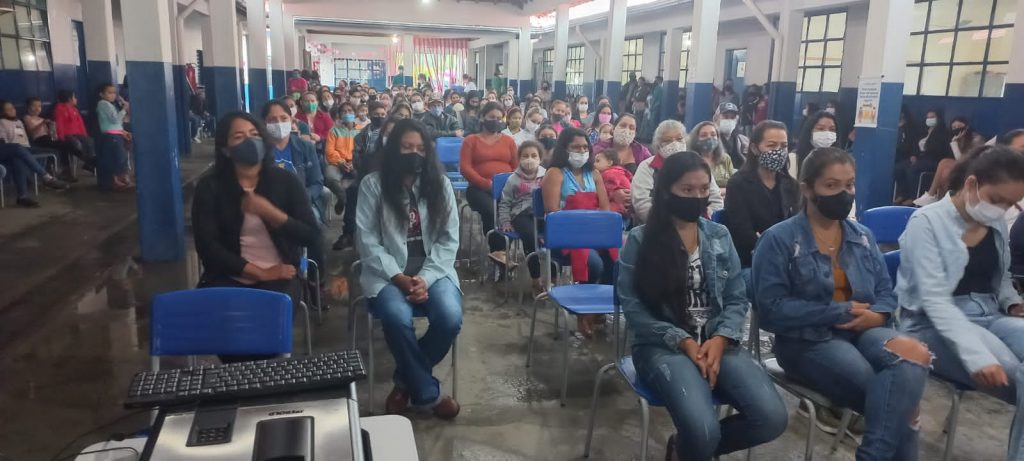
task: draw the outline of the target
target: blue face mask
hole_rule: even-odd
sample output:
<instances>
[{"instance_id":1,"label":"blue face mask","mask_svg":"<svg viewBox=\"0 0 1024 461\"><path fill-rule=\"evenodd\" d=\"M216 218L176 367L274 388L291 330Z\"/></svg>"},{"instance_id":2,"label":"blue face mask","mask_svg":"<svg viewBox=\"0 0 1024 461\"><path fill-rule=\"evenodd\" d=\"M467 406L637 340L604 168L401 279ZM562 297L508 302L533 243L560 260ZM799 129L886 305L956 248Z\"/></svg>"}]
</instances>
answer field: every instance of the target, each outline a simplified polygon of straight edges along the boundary
<instances>
[{"instance_id":1,"label":"blue face mask","mask_svg":"<svg viewBox=\"0 0 1024 461\"><path fill-rule=\"evenodd\" d=\"M250 137L240 143L230 148L228 152L231 159L237 163L244 166L254 166L262 162L266 152L266 148L260 137Z\"/></svg>"},{"instance_id":2,"label":"blue face mask","mask_svg":"<svg viewBox=\"0 0 1024 461\"><path fill-rule=\"evenodd\" d=\"M442 114L443 110L441 107L432 107L430 110L430 112L434 114L435 116L439 116Z\"/></svg>"},{"instance_id":3,"label":"blue face mask","mask_svg":"<svg viewBox=\"0 0 1024 461\"><path fill-rule=\"evenodd\" d=\"M355 120L355 115L350 113L345 113L347 114L342 114L342 121L346 123L353 123Z\"/></svg>"}]
</instances>

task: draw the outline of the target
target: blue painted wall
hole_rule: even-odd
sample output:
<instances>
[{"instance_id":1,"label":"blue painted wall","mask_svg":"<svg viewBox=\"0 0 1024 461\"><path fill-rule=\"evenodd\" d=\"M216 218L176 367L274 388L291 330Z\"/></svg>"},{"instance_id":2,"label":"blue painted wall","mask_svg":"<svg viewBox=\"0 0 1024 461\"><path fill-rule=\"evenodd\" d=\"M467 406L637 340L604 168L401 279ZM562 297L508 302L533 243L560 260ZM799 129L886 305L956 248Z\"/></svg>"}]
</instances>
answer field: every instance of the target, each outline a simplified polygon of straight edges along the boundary
<instances>
[{"instance_id":1,"label":"blue painted wall","mask_svg":"<svg viewBox=\"0 0 1024 461\"><path fill-rule=\"evenodd\" d=\"M689 83L686 88L686 110L685 125L688 127L693 127L699 122L711 120L714 113L713 104L713 94L714 88L712 83Z\"/></svg>"},{"instance_id":2,"label":"blue painted wall","mask_svg":"<svg viewBox=\"0 0 1024 461\"><path fill-rule=\"evenodd\" d=\"M44 103L50 101L51 96L55 99L56 91L63 90L79 91L79 67L73 64L53 64L54 93L50 94L40 94L36 96L44 100Z\"/></svg>"},{"instance_id":3,"label":"blue painted wall","mask_svg":"<svg viewBox=\"0 0 1024 461\"><path fill-rule=\"evenodd\" d=\"M519 80L519 89L517 94L521 99L524 95L535 92L535 85L533 80L529 79L525 80Z\"/></svg>"},{"instance_id":4,"label":"blue painted wall","mask_svg":"<svg viewBox=\"0 0 1024 461\"><path fill-rule=\"evenodd\" d=\"M1006 84L1004 88L1003 100L1003 109L1001 113L1002 124L997 131L1001 134L1016 128L1024 128L1024 84Z\"/></svg>"},{"instance_id":5,"label":"blue painted wall","mask_svg":"<svg viewBox=\"0 0 1024 461\"><path fill-rule=\"evenodd\" d=\"M98 90L100 85L112 83L116 84L120 83L116 80L115 64L108 61L91 61L87 61L88 91L88 95L79 96L80 101L79 106L91 112L95 107L98 100Z\"/></svg>"},{"instance_id":6,"label":"blue painted wall","mask_svg":"<svg viewBox=\"0 0 1024 461\"><path fill-rule=\"evenodd\" d=\"M604 81L604 95L608 97L611 102L613 103L613 107L617 107L621 106L620 95L622 86L621 82L617 81Z\"/></svg>"},{"instance_id":7,"label":"blue painted wall","mask_svg":"<svg viewBox=\"0 0 1024 461\"><path fill-rule=\"evenodd\" d=\"M272 80L273 92L271 95L272 98L276 98L281 96L285 94L286 88L286 75L284 70L278 70L276 69L271 72L272 76Z\"/></svg>"},{"instance_id":8,"label":"blue painted wall","mask_svg":"<svg viewBox=\"0 0 1024 461\"><path fill-rule=\"evenodd\" d=\"M856 188L857 192L857 211L858 215L867 209L891 204L892 198L895 149L897 141L898 122L903 88L903 83L881 83L880 104L877 128L858 128L856 142L854 146L854 156L857 162Z\"/></svg>"},{"instance_id":9,"label":"blue painted wall","mask_svg":"<svg viewBox=\"0 0 1024 461\"><path fill-rule=\"evenodd\" d=\"M237 68L233 67L206 66L205 70L208 78L207 91L209 97L212 92L211 106L213 110L212 114L218 118L224 114L231 111L240 110L242 106L241 93L241 87L238 79Z\"/></svg>"},{"instance_id":10,"label":"blue painted wall","mask_svg":"<svg viewBox=\"0 0 1024 461\"><path fill-rule=\"evenodd\" d=\"M1001 98L979 98L924 96L904 96L903 102L909 110L914 124L919 126L923 129L927 111L937 107L944 109L947 123L957 116L966 116L971 120L975 130L988 138L1004 131L1004 123L1016 123L1017 127L1024 127L1024 119L1019 118L1007 120L1009 114L1004 114L1003 108L1024 105L1024 97L1012 98L1007 101L1007 97Z\"/></svg>"},{"instance_id":11,"label":"blue painted wall","mask_svg":"<svg viewBox=\"0 0 1024 461\"><path fill-rule=\"evenodd\" d=\"M267 69L258 68L249 68L248 96L250 112L258 114L269 99L269 87L267 79Z\"/></svg>"},{"instance_id":12,"label":"blue painted wall","mask_svg":"<svg viewBox=\"0 0 1024 461\"><path fill-rule=\"evenodd\" d=\"M662 84L664 85L662 105L662 113L659 119L664 120L668 119L675 114L678 101L680 82L675 80L667 80Z\"/></svg>"},{"instance_id":13,"label":"blue painted wall","mask_svg":"<svg viewBox=\"0 0 1024 461\"><path fill-rule=\"evenodd\" d=\"M176 129L178 149L182 156L186 156L190 154L192 141L190 130L188 114L191 91L186 79L185 65L172 65L173 90L175 95L174 103L173 107L175 115L178 121Z\"/></svg>"},{"instance_id":14,"label":"blue painted wall","mask_svg":"<svg viewBox=\"0 0 1024 461\"><path fill-rule=\"evenodd\" d=\"M565 100L567 90L566 86L566 82L564 81L555 80L553 86L553 98L556 99Z\"/></svg>"},{"instance_id":15,"label":"blue painted wall","mask_svg":"<svg viewBox=\"0 0 1024 461\"><path fill-rule=\"evenodd\" d=\"M584 82L582 86L582 94L586 96L590 99L592 105L596 110L596 100L597 96L595 84L590 82Z\"/></svg>"},{"instance_id":16,"label":"blue painted wall","mask_svg":"<svg viewBox=\"0 0 1024 461\"><path fill-rule=\"evenodd\" d=\"M788 125L791 132L797 130L798 125L789 125L790 121L794 120L794 113L799 114L799 109L793 110L797 104L796 99L796 82L769 82L768 86L769 98L768 104L769 112L768 118L774 120L782 121Z\"/></svg>"},{"instance_id":17,"label":"blue painted wall","mask_svg":"<svg viewBox=\"0 0 1024 461\"><path fill-rule=\"evenodd\" d=\"M126 68L132 90L135 165L137 181L137 200L140 246L143 259L147 261L178 261L185 255L185 237L177 136L179 121L176 116L174 84L171 64L162 62L144 62L128 61Z\"/></svg>"}]
</instances>

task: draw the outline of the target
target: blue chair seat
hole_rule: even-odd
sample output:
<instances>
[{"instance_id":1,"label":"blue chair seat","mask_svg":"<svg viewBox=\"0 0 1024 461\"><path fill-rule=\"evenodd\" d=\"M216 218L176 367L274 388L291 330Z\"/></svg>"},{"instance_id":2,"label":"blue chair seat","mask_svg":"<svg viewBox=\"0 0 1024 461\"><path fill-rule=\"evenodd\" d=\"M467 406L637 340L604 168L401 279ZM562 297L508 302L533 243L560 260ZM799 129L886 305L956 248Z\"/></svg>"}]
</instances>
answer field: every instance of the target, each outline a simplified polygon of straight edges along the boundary
<instances>
[{"instance_id":1,"label":"blue chair seat","mask_svg":"<svg viewBox=\"0 0 1024 461\"><path fill-rule=\"evenodd\" d=\"M450 179L454 181L456 180L460 180L464 179L460 172L456 171L448 171L450 172L446 172L446 176Z\"/></svg>"},{"instance_id":2,"label":"blue chair seat","mask_svg":"<svg viewBox=\"0 0 1024 461\"><path fill-rule=\"evenodd\" d=\"M631 356L624 356L618 362L617 367L636 394L647 401L649 405L656 406L664 406L660 399L643 384L638 378L634 364Z\"/></svg>"},{"instance_id":3,"label":"blue chair seat","mask_svg":"<svg viewBox=\"0 0 1024 461\"><path fill-rule=\"evenodd\" d=\"M575 284L552 287L549 293L551 298L566 310L576 315L587 314L611 314L614 310L613 285L589 284Z\"/></svg>"},{"instance_id":4,"label":"blue chair seat","mask_svg":"<svg viewBox=\"0 0 1024 461\"><path fill-rule=\"evenodd\" d=\"M452 181L452 185L453 189L457 191L466 190L469 186L468 182L464 181Z\"/></svg>"}]
</instances>

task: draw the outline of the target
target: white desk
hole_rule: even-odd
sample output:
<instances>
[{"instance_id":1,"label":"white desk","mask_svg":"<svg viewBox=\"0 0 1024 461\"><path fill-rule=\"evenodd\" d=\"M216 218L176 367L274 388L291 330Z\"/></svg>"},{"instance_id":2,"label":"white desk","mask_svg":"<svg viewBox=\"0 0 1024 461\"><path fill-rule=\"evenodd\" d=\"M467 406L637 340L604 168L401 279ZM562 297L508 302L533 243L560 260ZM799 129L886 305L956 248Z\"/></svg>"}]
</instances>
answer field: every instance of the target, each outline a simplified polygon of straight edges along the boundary
<instances>
[{"instance_id":1,"label":"white desk","mask_svg":"<svg viewBox=\"0 0 1024 461\"><path fill-rule=\"evenodd\" d=\"M360 419L360 426L369 433L374 461L411 461L419 459L411 423L407 418L395 415L364 417ZM77 456L74 461L137 461L136 452L126 449ZM143 438L133 438L118 442L111 441L97 443L85 448L82 452L116 448L133 448L141 454L147 439Z\"/></svg>"}]
</instances>

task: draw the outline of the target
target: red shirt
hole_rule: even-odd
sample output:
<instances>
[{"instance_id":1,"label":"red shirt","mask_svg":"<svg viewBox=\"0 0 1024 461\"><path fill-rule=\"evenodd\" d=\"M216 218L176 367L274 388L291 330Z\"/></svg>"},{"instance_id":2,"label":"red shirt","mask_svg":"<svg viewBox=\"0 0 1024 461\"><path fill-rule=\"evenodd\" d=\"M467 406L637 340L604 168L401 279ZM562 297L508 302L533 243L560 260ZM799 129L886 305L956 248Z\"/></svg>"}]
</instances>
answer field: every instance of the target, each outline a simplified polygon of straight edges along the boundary
<instances>
[{"instance_id":1,"label":"red shirt","mask_svg":"<svg viewBox=\"0 0 1024 461\"><path fill-rule=\"evenodd\" d=\"M315 114L312 121L310 121L307 113L303 111L299 111L298 115L296 115L296 119L306 122L310 127L313 133L317 134L322 140L326 141L330 132L334 125L333 121L329 114L318 109Z\"/></svg>"},{"instance_id":2,"label":"red shirt","mask_svg":"<svg viewBox=\"0 0 1024 461\"><path fill-rule=\"evenodd\" d=\"M64 140L67 136L76 135L87 136L84 122L77 108L69 103L56 103L53 115L56 126L56 136L58 140Z\"/></svg>"}]
</instances>

